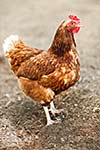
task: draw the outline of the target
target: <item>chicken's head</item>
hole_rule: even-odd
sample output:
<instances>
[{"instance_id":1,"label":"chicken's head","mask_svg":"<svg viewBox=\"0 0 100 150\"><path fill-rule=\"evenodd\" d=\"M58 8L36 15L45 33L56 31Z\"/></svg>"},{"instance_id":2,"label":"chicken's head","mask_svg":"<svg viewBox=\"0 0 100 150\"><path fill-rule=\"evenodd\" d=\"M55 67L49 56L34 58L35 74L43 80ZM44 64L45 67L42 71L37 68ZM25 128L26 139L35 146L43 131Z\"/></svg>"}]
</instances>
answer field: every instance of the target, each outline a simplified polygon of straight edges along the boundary
<instances>
[{"instance_id":1,"label":"chicken's head","mask_svg":"<svg viewBox=\"0 0 100 150\"><path fill-rule=\"evenodd\" d=\"M74 33L78 33L78 32L80 29L80 20L77 16L71 15L69 16L69 20L65 22L67 30L70 32Z\"/></svg>"}]
</instances>

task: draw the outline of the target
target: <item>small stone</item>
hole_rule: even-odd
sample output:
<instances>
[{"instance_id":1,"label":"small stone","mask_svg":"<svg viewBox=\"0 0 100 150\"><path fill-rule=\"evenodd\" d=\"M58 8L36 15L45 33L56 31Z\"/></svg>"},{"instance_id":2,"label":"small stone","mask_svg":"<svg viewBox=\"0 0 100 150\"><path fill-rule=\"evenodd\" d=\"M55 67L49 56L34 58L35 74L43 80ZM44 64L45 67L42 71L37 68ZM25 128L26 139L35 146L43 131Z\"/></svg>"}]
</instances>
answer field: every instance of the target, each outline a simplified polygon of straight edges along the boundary
<instances>
[{"instance_id":1,"label":"small stone","mask_svg":"<svg viewBox=\"0 0 100 150\"><path fill-rule=\"evenodd\" d=\"M62 143L65 142L64 138L60 138Z\"/></svg>"},{"instance_id":2,"label":"small stone","mask_svg":"<svg viewBox=\"0 0 100 150\"><path fill-rule=\"evenodd\" d=\"M10 95L7 93L4 95L9 98L10 98Z\"/></svg>"},{"instance_id":3,"label":"small stone","mask_svg":"<svg viewBox=\"0 0 100 150\"><path fill-rule=\"evenodd\" d=\"M98 113L100 112L100 108L96 107L94 107L93 112Z\"/></svg>"},{"instance_id":4,"label":"small stone","mask_svg":"<svg viewBox=\"0 0 100 150\"><path fill-rule=\"evenodd\" d=\"M74 104L75 107L79 106L77 105L79 104Z\"/></svg>"},{"instance_id":5,"label":"small stone","mask_svg":"<svg viewBox=\"0 0 100 150\"><path fill-rule=\"evenodd\" d=\"M35 135L35 139L39 139L39 136L37 135Z\"/></svg>"},{"instance_id":6,"label":"small stone","mask_svg":"<svg viewBox=\"0 0 100 150\"><path fill-rule=\"evenodd\" d=\"M56 143L55 145L54 143L54 147L57 147Z\"/></svg>"},{"instance_id":7,"label":"small stone","mask_svg":"<svg viewBox=\"0 0 100 150\"><path fill-rule=\"evenodd\" d=\"M85 120L84 116L83 119L84 120Z\"/></svg>"},{"instance_id":8,"label":"small stone","mask_svg":"<svg viewBox=\"0 0 100 150\"><path fill-rule=\"evenodd\" d=\"M21 97L19 95L18 97L18 101L21 101Z\"/></svg>"}]
</instances>

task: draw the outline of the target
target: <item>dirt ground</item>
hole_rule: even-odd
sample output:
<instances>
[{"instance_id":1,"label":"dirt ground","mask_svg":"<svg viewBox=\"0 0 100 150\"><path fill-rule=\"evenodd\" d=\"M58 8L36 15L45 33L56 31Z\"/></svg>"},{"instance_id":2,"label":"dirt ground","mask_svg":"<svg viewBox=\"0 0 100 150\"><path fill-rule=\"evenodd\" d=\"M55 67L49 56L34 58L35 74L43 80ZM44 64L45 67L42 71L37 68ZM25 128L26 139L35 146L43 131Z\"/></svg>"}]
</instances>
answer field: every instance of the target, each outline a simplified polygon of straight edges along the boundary
<instances>
[{"instance_id":1,"label":"dirt ground","mask_svg":"<svg viewBox=\"0 0 100 150\"><path fill-rule=\"evenodd\" d=\"M78 0L57 0L53 1L45 0L41 1L37 0L0 0L0 150L100 150L100 30L100 0L86 0L82 1ZM41 106L36 103L29 98L24 95L19 88L16 78L11 71L8 64L3 55L2 46L3 41L8 35L13 34L17 34L23 38L26 43L34 47L47 49L51 42L54 34L55 30L62 20L67 19L68 14L75 14L79 16L84 27L81 29L80 33L76 35L77 49L79 50L81 63L81 77L78 83L73 87L68 90L63 92L55 98L55 101L57 108L63 108L63 113L59 116L63 122L49 126L45 126L46 122L45 114Z\"/></svg>"}]
</instances>

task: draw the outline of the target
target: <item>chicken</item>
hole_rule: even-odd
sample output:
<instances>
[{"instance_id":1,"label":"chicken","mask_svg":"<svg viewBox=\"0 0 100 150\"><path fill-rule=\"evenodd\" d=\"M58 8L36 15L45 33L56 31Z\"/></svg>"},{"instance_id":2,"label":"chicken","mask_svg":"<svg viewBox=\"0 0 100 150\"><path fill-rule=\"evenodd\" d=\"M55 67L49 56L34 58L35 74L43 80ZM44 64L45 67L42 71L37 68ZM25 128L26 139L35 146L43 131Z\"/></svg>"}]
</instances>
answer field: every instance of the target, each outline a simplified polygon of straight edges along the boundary
<instances>
[{"instance_id":1,"label":"chicken","mask_svg":"<svg viewBox=\"0 0 100 150\"><path fill-rule=\"evenodd\" d=\"M8 60L11 68L16 76L18 77L18 82L20 87L25 94L30 97L34 100L40 103L43 107L46 115L47 121L47 125L54 123L54 120L52 120L49 111L54 115L60 112L60 111L55 108L53 101L56 94L58 94L62 91L67 89L72 86L79 80L80 74L80 65L78 53L76 49L76 44L74 38L74 33L78 33L80 29L80 19L76 16L70 15L68 20L61 23L57 30L52 43L48 50L43 50L29 47L16 35L12 35L7 38L4 42L3 47L3 49ZM49 110L48 106L50 105L50 110Z\"/></svg>"}]
</instances>

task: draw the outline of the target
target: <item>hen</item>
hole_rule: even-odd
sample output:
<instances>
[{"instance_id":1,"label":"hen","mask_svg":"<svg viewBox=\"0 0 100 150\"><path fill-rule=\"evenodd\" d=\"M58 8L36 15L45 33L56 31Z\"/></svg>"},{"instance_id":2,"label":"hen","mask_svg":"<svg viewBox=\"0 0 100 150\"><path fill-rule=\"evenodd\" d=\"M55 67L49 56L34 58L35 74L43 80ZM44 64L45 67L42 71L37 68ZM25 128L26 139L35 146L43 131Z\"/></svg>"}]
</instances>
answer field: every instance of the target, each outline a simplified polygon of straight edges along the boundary
<instances>
[{"instance_id":1,"label":"hen","mask_svg":"<svg viewBox=\"0 0 100 150\"><path fill-rule=\"evenodd\" d=\"M50 103L50 110L53 115L55 115L55 113L59 113L59 110L56 109L53 103L53 100L56 94L60 93L62 91L67 89L73 85L79 80L80 74L80 65L78 53L76 49L76 44L74 38L74 33L78 32L80 28L80 19L76 16L70 15L68 21L63 21L59 27L58 28L54 37L54 39L50 47L47 51L29 47L16 35L12 35L5 40L3 45L4 53L5 51L5 56L8 58L11 68L15 74L18 78L18 82L20 87L26 95L30 97L34 100L40 103L43 107L46 115L47 121L47 125L53 124L54 120L52 120L50 115L49 112L48 106Z\"/></svg>"}]
</instances>

